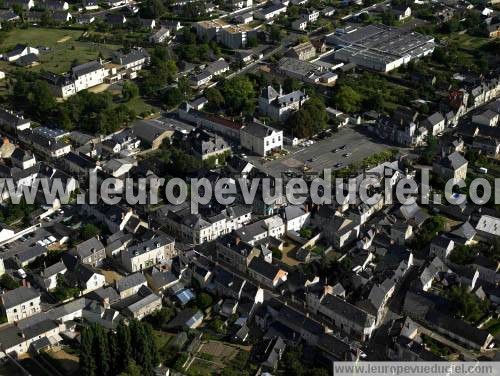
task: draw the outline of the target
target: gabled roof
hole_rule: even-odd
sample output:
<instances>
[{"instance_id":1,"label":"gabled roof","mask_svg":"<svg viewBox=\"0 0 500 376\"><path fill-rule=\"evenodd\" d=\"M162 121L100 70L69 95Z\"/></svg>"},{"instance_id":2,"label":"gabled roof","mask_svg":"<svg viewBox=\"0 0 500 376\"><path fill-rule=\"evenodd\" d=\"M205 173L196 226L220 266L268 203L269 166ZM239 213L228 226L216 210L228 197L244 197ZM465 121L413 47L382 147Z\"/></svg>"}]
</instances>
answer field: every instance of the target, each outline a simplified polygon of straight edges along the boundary
<instances>
[{"instance_id":1,"label":"gabled roof","mask_svg":"<svg viewBox=\"0 0 500 376\"><path fill-rule=\"evenodd\" d=\"M260 257L254 257L248 266L248 269L257 273L261 275L270 280L274 280L279 273L281 269L277 266L267 262Z\"/></svg>"},{"instance_id":2,"label":"gabled roof","mask_svg":"<svg viewBox=\"0 0 500 376\"><path fill-rule=\"evenodd\" d=\"M1 295L0 297L5 308L5 309L9 309L17 306L18 305L40 297L40 294L34 289L30 287L25 287L23 286L7 292Z\"/></svg>"},{"instance_id":3,"label":"gabled roof","mask_svg":"<svg viewBox=\"0 0 500 376\"><path fill-rule=\"evenodd\" d=\"M343 299L339 297L330 294L326 294L321 301L321 304L337 314L338 314L347 320L355 323L363 327L368 327L374 324L375 320L374 316L355 306L349 303Z\"/></svg>"},{"instance_id":4,"label":"gabled roof","mask_svg":"<svg viewBox=\"0 0 500 376\"><path fill-rule=\"evenodd\" d=\"M81 243L76 246L76 253L80 258L84 258L89 256L94 253L98 252L104 249L105 248L101 241L96 237L93 237Z\"/></svg>"},{"instance_id":5,"label":"gabled roof","mask_svg":"<svg viewBox=\"0 0 500 376\"><path fill-rule=\"evenodd\" d=\"M125 291L129 289L143 284L146 283L146 279L144 275L142 273L138 272L125 277L120 280L116 282L116 289L120 292Z\"/></svg>"}]
</instances>

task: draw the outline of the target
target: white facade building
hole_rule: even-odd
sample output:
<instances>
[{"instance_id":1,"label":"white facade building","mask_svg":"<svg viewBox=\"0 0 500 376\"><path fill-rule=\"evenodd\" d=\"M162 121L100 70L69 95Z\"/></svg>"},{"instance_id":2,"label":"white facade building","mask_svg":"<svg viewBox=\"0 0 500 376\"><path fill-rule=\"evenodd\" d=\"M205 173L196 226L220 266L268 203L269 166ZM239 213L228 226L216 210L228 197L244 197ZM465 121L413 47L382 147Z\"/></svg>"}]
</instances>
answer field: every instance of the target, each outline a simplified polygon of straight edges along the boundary
<instances>
[{"instance_id":1,"label":"white facade building","mask_svg":"<svg viewBox=\"0 0 500 376\"><path fill-rule=\"evenodd\" d=\"M281 150L283 146L283 131L272 128L263 124L253 123L242 128L240 132L240 142L242 147L259 155L266 156L273 151Z\"/></svg>"}]
</instances>

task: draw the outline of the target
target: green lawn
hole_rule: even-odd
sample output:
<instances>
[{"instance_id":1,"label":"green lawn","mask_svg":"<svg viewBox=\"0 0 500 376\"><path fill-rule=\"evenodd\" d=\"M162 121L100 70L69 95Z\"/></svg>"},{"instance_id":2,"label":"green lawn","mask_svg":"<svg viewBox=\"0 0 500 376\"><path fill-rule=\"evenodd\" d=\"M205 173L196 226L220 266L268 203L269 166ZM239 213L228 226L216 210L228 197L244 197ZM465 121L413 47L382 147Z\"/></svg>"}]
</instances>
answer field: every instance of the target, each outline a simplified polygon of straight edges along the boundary
<instances>
[{"instance_id":1,"label":"green lawn","mask_svg":"<svg viewBox=\"0 0 500 376\"><path fill-rule=\"evenodd\" d=\"M158 108L147 103L141 97L137 97L125 103L129 108L134 110L137 115L142 114L140 113L148 112L148 114L151 110L154 112L156 112L160 110Z\"/></svg>"},{"instance_id":2,"label":"green lawn","mask_svg":"<svg viewBox=\"0 0 500 376\"><path fill-rule=\"evenodd\" d=\"M47 51L40 50L40 62L42 63L30 69L37 70L43 69L57 73L62 73L68 71L75 60L79 63L83 63L97 58L100 54L105 59L109 58L114 50L118 49L120 46L116 45L100 44L89 42L81 42L77 40L83 32L79 30L39 28L29 28L27 29L16 29L6 32L0 33L0 51L9 51L18 43L27 44L34 47L44 46L51 49ZM0 62L0 70L11 70L17 67L5 62Z\"/></svg>"}]
</instances>

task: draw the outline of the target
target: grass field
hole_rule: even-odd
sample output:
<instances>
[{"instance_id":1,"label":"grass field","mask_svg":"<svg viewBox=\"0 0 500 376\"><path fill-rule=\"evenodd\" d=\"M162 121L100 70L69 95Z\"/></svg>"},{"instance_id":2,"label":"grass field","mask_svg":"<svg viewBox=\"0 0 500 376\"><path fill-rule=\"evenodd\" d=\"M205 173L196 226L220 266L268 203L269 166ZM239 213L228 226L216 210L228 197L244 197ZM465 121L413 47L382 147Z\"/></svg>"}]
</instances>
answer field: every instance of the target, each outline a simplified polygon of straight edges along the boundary
<instances>
[{"instance_id":1,"label":"grass field","mask_svg":"<svg viewBox=\"0 0 500 376\"><path fill-rule=\"evenodd\" d=\"M105 59L109 58L114 50L119 49L119 45L98 44L90 42L83 42L77 41L82 34L82 30L38 28L30 28L26 29L17 29L0 33L0 51L5 52L11 50L17 43L26 44L35 47L49 47L48 52L40 48L40 64L29 69L37 71L41 69L58 73L62 73L69 70L73 62L83 63L97 58L100 54ZM16 66L2 61L0 64L0 70L11 70L16 69Z\"/></svg>"}]
</instances>

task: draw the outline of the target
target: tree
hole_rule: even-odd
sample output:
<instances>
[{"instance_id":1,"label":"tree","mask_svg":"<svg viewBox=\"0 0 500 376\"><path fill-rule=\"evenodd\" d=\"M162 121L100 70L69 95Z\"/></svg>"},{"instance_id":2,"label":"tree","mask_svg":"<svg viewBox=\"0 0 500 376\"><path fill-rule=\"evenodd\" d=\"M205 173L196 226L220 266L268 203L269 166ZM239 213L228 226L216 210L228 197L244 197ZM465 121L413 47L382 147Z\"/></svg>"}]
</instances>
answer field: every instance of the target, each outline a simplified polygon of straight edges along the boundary
<instances>
[{"instance_id":1,"label":"tree","mask_svg":"<svg viewBox=\"0 0 500 376\"><path fill-rule=\"evenodd\" d=\"M47 82L38 80L32 85L30 93L28 97L29 103L35 114L38 118L43 119L47 119L48 117L56 107L56 102L54 98Z\"/></svg>"},{"instance_id":2,"label":"tree","mask_svg":"<svg viewBox=\"0 0 500 376\"><path fill-rule=\"evenodd\" d=\"M217 317L211 321L210 324L210 328L216 332L218 333L222 333L224 328L224 324L222 320L218 317Z\"/></svg>"},{"instance_id":3,"label":"tree","mask_svg":"<svg viewBox=\"0 0 500 376\"><path fill-rule=\"evenodd\" d=\"M99 376L107 376L110 371L109 363L110 363L109 349L108 342L108 338L102 326L96 324L93 327L94 336L93 337L93 355L95 360L96 366L96 374Z\"/></svg>"},{"instance_id":4,"label":"tree","mask_svg":"<svg viewBox=\"0 0 500 376\"><path fill-rule=\"evenodd\" d=\"M84 327L81 332L81 344L79 356L79 363L82 376L92 376L96 375L96 366L94 358L92 348L93 350L94 335L92 327Z\"/></svg>"},{"instance_id":5,"label":"tree","mask_svg":"<svg viewBox=\"0 0 500 376\"><path fill-rule=\"evenodd\" d=\"M395 14L391 11L386 11L381 14L381 19L382 23L389 26L393 26L396 25L397 21Z\"/></svg>"},{"instance_id":6,"label":"tree","mask_svg":"<svg viewBox=\"0 0 500 376\"><path fill-rule=\"evenodd\" d=\"M426 146L422 153L421 159L422 163L424 163L428 165L431 165L433 160L436 155L438 151L438 142L436 138L436 137L429 133L426 140Z\"/></svg>"},{"instance_id":7,"label":"tree","mask_svg":"<svg viewBox=\"0 0 500 376\"><path fill-rule=\"evenodd\" d=\"M205 90L205 96L208 101L208 108L212 111L216 112L222 108L225 102L224 98L221 93L217 88L213 87Z\"/></svg>"},{"instance_id":8,"label":"tree","mask_svg":"<svg viewBox=\"0 0 500 376\"><path fill-rule=\"evenodd\" d=\"M281 250L275 247L274 247L271 249L272 253L272 257L277 259L280 260L282 259L283 255Z\"/></svg>"},{"instance_id":9,"label":"tree","mask_svg":"<svg viewBox=\"0 0 500 376\"><path fill-rule=\"evenodd\" d=\"M176 87L169 87L165 92L163 96L163 102L168 109L170 109L178 105L184 100L184 96L180 89Z\"/></svg>"},{"instance_id":10,"label":"tree","mask_svg":"<svg viewBox=\"0 0 500 376\"><path fill-rule=\"evenodd\" d=\"M254 101L255 93L253 85L247 76L237 76L237 77L224 81L222 88L222 92L225 99L226 107L228 108L228 112L233 115L237 115L241 113L251 113L255 110L255 105Z\"/></svg>"},{"instance_id":11,"label":"tree","mask_svg":"<svg viewBox=\"0 0 500 376\"><path fill-rule=\"evenodd\" d=\"M475 324L482 319L485 314L486 314L490 304L489 300L480 300L476 295L472 293L464 286L453 286L448 294L448 298L452 303L452 310L458 318L460 318L472 324Z\"/></svg>"},{"instance_id":12,"label":"tree","mask_svg":"<svg viewBox=\"0 0 500 376\"><path fill-rule=\"evenodd\" d=\"M282 34L281 29L278 25L274 25L274 24L270 26L270 37L273 42L280 42L282 38Z\"/></svg>"},{"instance_id":13,"label":"tree","mask_svg":"<svg viewBox=\"0 0 500 376\"><path fill-rule=\"evenodd\" d=\"M134 361L130 361L127 366L125 370L121 373L120 372L119 376L143 376L143 371L141 367L137 365Z\"/></svg>"},{"instance_id":14,"label":"tree","mask_svg":"<svg viewBox=\"0 0 500 376\"><path fill-rule=\"evenodd\" d=\"M0 278L0 287L3 289L8 290L12 290L18 288L20 285L17 281L12 278L9 274L5 273Z\"/></svg>"},{"instance_id":15,"label":"tree","mask_svg":"<svg viewBox=\"0 0 500 376\"><path fill-rule=\"evenodd\" d=\"M125 101L129 101L139 95L139 89L137 85L131 81L127 81L123 84L122 91L122 96Z\"/></svg>"},{"instance_id":16,"label":"tree","mask_svg":"<svg viewBox=\"0 0 500 376\"><path fill-rule=\"evenodd\" d=\"M326 127L328 118L324 104L319 98L313 97L303 105L299 110L292 113L287 121L291 129L292 135L302 138L308 138L318 133Z\"/></svg>"},{"instance_id":17,"label":"tree","mask_svg":"<svg viewBox=\"0 0 500 376\"><path fill-rule=\"evenodd\" d=\"M293 91L299 90L301 87L301 83L296 79L292 77L287 77L283 82L283 89L285 93L289 93Z\"/></svg>"},{"instance_id":18,"label":"tree","mask_svg":"<svg viewBox=\"0 0 500 376\"><path fill-rule=\"evenodd\" d=\"M351 87L347 85L341 85L337 91L334 96L334 102L339 109L347 113L354 113L360 111L360 106L362 99L361 95Z\"/></svg>"},{"instance_id":19,"label":"tree","mask_svg":"<svg viewBox=\"0 0 500 376\"><path fill-rule=\"evenodd\" d=\"M172 320L175 315L175 310L167 306L163 306L161 309L156 311L150 315L145 318L145 321L151 324L155 329L160 330L168 330L168 323Z\"/></svg>"},{"instance_id":20,"label":"tree","mask_svg":"<svg viewBox=\"0 0 500 376\"><path fill-rule=\"evenodd\" d=\"M122 320L118 325L116 330L117 342L120 344L119 349L119 356L116 362L123 365L129 364L132 359L132 346L130 330L128 326Z\"/></svg>"},{"instance_id":21,"label":"tree","mask_svg":"<svg viewBox=\"0 0 500 376\"><path fill-rule=\"evenodd\" d=\"M96 236L100 234L101 233L101 229L92 223L86 223L82 228L81 232L81 236L83 240L87 240Z\"/></svg>"},{"instance_id":22,"label":"tree","mask_svg":"<svg viewBox=\"0 0 500 376\"><path fill-rule=\"evenodd\" d=\"M464 245L457 245L452 251L450 255L450 260L454 263L462 265L466 265L471 263L473 262L477 252L472 248Z\"/></svg>"},{"instance_id":23,"label":"tree","mask_svg":"<svg viewBox=\"0 0 500 376\"><path fill-rule=\"evenodd\" d=\"M205 310L210 307L213 303L213 299L212 298L209 294L203 292L197 295L196 301L197 307L201 310Z\"/></svg>"},{"instance_id":24,"label":"tree","mask_svg":"<svg viewBox=\"0 0 500 376\"><path fill-rule=\"evenodd\" d=\"M148 19L156 19L163 15L164 14L166 10L164 5L163 4L160 0L147 0L143 2L142 2L140 6L140 13L141 17Z\"/></svg>"}]
</instances>

